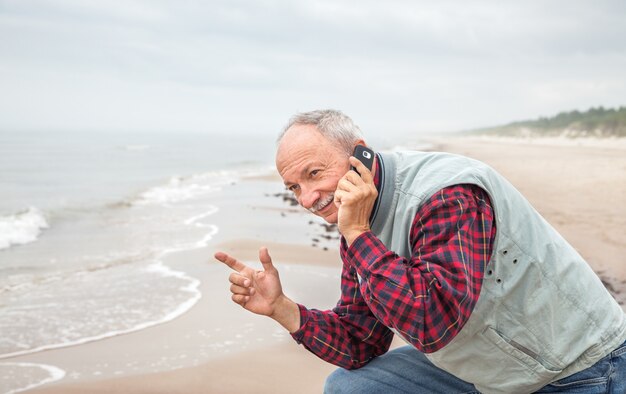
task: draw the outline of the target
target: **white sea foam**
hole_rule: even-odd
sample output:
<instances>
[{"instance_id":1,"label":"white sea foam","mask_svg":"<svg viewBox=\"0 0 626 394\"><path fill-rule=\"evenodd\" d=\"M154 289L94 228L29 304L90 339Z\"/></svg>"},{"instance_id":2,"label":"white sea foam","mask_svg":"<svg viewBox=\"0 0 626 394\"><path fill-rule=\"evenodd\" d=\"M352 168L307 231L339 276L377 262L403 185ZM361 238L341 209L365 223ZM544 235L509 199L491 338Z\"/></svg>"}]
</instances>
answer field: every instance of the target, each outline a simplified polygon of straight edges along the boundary
<instances>
[{"instance_id":1,"label":"white sea foam","mask_svg":"<svg viewBox=\"0 0 626 394\"><path fill-rule=\"evenodd\" d=\"M0 327L17 327L17 330L0 339L0 359L85 343L145 329L174 319L188 311L201 297L200 280L165 265L162 260L166 255L181 251L205 247L218 231L218 226L202 221L219 210L214 206L207 206L205 211L182 221L182 225L202 229L201 237L177 242L159 252L149 260L147 265L126 256L110 255L110 262L97 269L77 272L67 277L57 277L53 280L37 280L37 290L22 287L21 295L12 293L21 288L14 287L5 295L11 306L4 317L0 316ZM158 293L169 295L163 299L155 298L146 299L134 296L137 288L141 287L162 288ZM47 332L31 332L19 329L39 325L41 316L46 317ZM79 311L89 304L91 312L85 315ZM99 296L92 299L84 295L95 292ZM109 283L105 288L100 288L99 283ZM54 294L54 302L50 302L49 294ZM64 309L59 312L58 305L65 305ZM128 308L117 308L122 303ZM36 311L32 311L34 304Z\"/></svg>"},{"instance_id":2,"label":"white sea foam","mask_svg":"<svg viewBox=\"0 0 626 394\"><path fill-rule=\"evenodd\" d=\"M12 332L0 342L1 347L14 350L0 355L0 359L4 359L47 350L82 344L141 330L170 321L185 313L201 299L200 281L181 271L174 270L163 264L161 260L154 260L151 264L143 268L136 267L128 271L128 267L120 266L90 273L79 273L63 280L53 289L47 289L36 295L28 294L28 298L22 301L24 305L14 305L7 313L13 316L13 325L26 327L41 323L38 316L42 314L47 316L47 332ZM168 297L150 300L151 307L159 301L163 304L158 311L151 312L146 309L145 300L131 298L133 287L146 286L147 282L152 287L165 286L163 291ZM104 300L85 298L87 290L102 292L94 283L111 283L112 292L118 295L119 301ZM58 301L45 303L41 299L47 299L50 290L54 291ZM77 307L89 305L99 313L83 313ZM32 315L29 311L34 302L37 306L38 315ZM122 303L122 299L126 301L128 308L123 310L116 306ZM173 290L179 291L179 300L175 300ZM8 322L0 320L0 326L7 326ZM156 275L151 279L145 273ZM62 304L64 309L58 309Z\"/></svg>"},{"instance_id":3,"label":"white sea foam","mask_svg":"<svg viewBox=\"0 0 626 394\"><path fill-rule=\"evenodd\" d=\"M0 389L7 394L12 394L29 390L39 386L57 381L65 377L66 373L63 370L51 365L20 362L12 362L10 363L0 363L0 369L2 372L3 379L0 384ZM34 381L32 381L33 370L45 375Z\"/></svg>"},{"instance_id":4,"label":"white sea foam","mask_svg":"<svg viewBox=\"0 0 626 394\"><path fill-rule=\"evenodd\" d=\"M196 215L185 220L184 223L186 225L193 225L197 227L210 227L210 225L202 222L200 222L200 220L208 216L215 214L218 210L218 208L214 206L213 205L210 209L202 213L203 214Z\"/></svg>"},{"instance_id":5,"label":"white sea foam","mask_svg":"<svg viewBox=\"0 0 626 394\"><path fill-rule=\"evenodd\" d=\"M225 172L213 172L202 174L198 174L188 177L182 177L176 176L171 178L167 184L150 188L139 195L132 203L134 205L160 205L165 206L190 200L202 197L208 194L221 190L221 186L231 183L236 181L236 177L233 173L224 171Z\"/></svg>"},{"instance_id":6,"label":"white sea foam","mask_svg":"<svg viewBox=\"0 0 626 394\"><path fill-rule=\"evenodd\" d=\"M37 135L19 137L24 150L12 152L17 145L1 143L0 172L5 169L13 187L0 197L0 249L0 266L0 295L2 306L0 313L0 359L30 353L79 344L139 330L174 319L189 310L201 297L199 281L164 258L166 254L205 246L219 229L211 216L222 198L218 191L246 176L264 175L274 169L259 168L272 144L244 142L218 136L153 137L147 146L144 138L120 138L106 134L82 139ZM0 366L0 381L9 382L9 386L0 386L0 393L24 389L49 377L59 377L62 372L31 366ZM32 148L39 152L44 171L32 171ZM21 380L2 379L10 368ZM23 200L36 207L20 213ZM115 180L111 183L94 179L92 174L101 174L100 180ZM48 225L55 230L46 232Z\"/></svg>"},{"instance_id":7,"label":"white sea foam","mask_svg":"<svg viewBox=\"0 0 626 394\"><path fill-rule=\"evenodd\" d=\"M134 204L141 205L165 205L189 200L215 190L215 187L211 185L201 185L197 183L192 183L186 184L179 178L172 178L167 185L152 188L142 193L137 200L134 201Z\"/></svg>"},{"instance_id":8,"label":"white sea foam","mask_svg":"<svg viewBox=\"0 0 626 394\"><path fill-rule=\"evenodd\" d=\"M35 207L31 207L26 210L12 215L4 216L0 216L0 250L9 248L13 245L18 245L30 243L37 240L42 230L48 228L49 226L42 212Z\"/></svg>"},{"instance_id":9,"label":"white sea foam","mask_svg":"<svg viewBox=\"0 0 626 394\"><path fill-rule=\"evenodd\" d=\"M188 275L182 271L176 271L165 265L160 260L154 264L148 267L147 271L159 274L164 277L175 277L184 281L188 281L186 285L180 287L179 290L190 294L190 296L185 302L181 303L173 310L159 320L154 322L149 323L146 327L159 324L173 320L186 312L201 299L202 295L199 289L200 284L200 280L197 279ZM137 326L135 330L146 328Z\"/></svg>"}]
</instances>

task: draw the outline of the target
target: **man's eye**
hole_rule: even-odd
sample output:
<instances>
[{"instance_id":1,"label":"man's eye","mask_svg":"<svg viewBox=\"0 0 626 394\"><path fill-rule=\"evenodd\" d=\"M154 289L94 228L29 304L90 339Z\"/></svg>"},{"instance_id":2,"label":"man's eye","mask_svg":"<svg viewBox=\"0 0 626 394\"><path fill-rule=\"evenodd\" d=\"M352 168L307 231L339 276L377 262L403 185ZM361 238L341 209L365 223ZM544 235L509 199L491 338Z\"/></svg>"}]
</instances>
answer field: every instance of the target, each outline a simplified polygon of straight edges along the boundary
<instances>
[{"instance_id":1,"label":"man's eye","mask_svg":"<svg viewBox=\"0 0 626 394\"><path fill-rule=\"evenodd\" d=\"M321 170L314 170L310 172L310 176L312 177L316 176L319 172Z\"/></svg>"},{"instance_id":2,"label":"man's eye","mask_svg":"<svg viewBox=\"0 0 626 394\"><path fill-rule=\"evenodd\" d=\"M292 185L287 188L290 191L295 193L297 190L299 186L297 185Z\"/></svg>"}]
</instances>

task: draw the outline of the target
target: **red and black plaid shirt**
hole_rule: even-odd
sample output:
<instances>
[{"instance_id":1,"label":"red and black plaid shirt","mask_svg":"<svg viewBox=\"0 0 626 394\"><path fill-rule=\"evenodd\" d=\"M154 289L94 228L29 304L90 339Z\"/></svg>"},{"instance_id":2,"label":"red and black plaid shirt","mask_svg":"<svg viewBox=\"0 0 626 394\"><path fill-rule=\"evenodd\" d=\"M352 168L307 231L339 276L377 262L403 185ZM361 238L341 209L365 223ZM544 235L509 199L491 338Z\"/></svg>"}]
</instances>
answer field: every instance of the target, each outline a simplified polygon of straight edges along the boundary
<instances>
[{"instance_id":1,"label":"red and black plaid shirt","mask_svg":"<svg viewBox=\"0 0 626 394\"><path fill-rule=\"evenodd\" d=\"M410 260L393 253L371 232L362 233L349 248L342 237L340 253L344 264L341 279L341 298L334 309L326 311L310 309L300 305L301 328L292 334L293 338L319 357L331 363L348 369L359 368L373 358L386 352L392 340L393 334L389 327L395 329L418 349L427 353L436 351L451 341L467 321L479 297L484 271L490 257L496 229L490 201L485 191L475 185L455 185L439 191L421 206L417 212L410 233L413 254ZM377 170L375 181L378 188L379 175Z\"/></svg>"}]
</instances>

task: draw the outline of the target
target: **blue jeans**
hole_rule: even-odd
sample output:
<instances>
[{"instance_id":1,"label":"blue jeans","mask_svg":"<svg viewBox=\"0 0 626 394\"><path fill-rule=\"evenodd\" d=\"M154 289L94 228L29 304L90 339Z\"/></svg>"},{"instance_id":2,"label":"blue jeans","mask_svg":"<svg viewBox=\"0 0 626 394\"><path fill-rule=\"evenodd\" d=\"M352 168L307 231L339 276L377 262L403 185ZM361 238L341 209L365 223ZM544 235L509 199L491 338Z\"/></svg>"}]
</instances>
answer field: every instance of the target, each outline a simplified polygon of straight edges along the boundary
<instances>
[{"instance_id":1,"label":"blue jeans","mask_svg":"<svg viewBox=\"0 0 626 394\"><path fill-rule=\"evenodd\" d=\"M373 360L360 369L352 370L339 369L335 371L327 378L324 392L328 394L343 393L383 393L387 394L400 393L425 393L460 394L479 393L473 385L458 378L436 367L420 352L410 346L405 346L391 351ZM537 391L537 393L603 393L622 394L626 393L626 342L610 354L592 366L571 376L552 383Z\"/></svg>"}]
</instances>

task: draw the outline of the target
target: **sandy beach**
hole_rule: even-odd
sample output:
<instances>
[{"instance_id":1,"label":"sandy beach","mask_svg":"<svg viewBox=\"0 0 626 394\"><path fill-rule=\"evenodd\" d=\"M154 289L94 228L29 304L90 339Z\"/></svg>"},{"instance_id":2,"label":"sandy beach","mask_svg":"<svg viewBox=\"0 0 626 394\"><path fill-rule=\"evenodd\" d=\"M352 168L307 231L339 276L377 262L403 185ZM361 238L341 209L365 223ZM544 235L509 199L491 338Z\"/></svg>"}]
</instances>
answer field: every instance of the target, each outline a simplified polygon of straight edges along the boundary
<instances>
[{"instance_id":1,"label":"sandy beach","mask_svg":"<svg viewBox=\"0 0 626 394\"><path fill-rule=\"evenodd\" d=\"M255 261L259 246L267 246L282 277L287 296L310 307L330 308L338 297L340 266L336 235L301 209L291 206L281 198L282 184L278 178L265 177L244 180L232 188L233 198L222 206L217 218L221 231L206 248L169 255L165 263L180 269L201 280L202 299L188 312L173 321L136 332L76 346L57 349L1 360L7 363L32 363L58 366L66 372L65 378L29 391L35 393L316 393L322 392L324 379L335 367L318 359L296 344L278 324L250 314L231 302L228 290L228 269L211 258L216 250L226 251L248 262ZM435 149L466 155L488 163L509 179L588 261L622 305L626 302L626 266L623 262L626 246L623 236L626 225L626 207L622 201L626 193L626 144L620 140L540 140L464 138L457 137L433 140Z\"/></svg>"}]
</instances>

